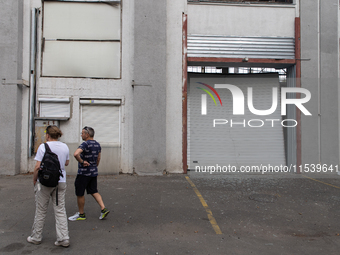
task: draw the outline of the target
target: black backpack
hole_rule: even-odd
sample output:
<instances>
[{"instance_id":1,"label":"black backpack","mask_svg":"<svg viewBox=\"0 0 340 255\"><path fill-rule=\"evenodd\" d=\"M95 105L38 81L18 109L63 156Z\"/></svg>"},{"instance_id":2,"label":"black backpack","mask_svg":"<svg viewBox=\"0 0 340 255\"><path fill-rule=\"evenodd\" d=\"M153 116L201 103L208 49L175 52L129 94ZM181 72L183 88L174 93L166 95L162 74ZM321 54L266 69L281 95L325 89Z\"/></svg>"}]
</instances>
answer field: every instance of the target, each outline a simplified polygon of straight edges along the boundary
<instances>
[{"instance_id":1,"label":"black backpack","mask_svg":"<svg viewBox=\"0 0 340 255\"><path fill-rule=\"evenodd\" d=\"M43 185L47 187L57 187L60 177L61 176L63 176L59 161L58 156L50 150L50 148L46 142L45 144L45 153L43 158L41 162L40 168L38 172L39 182ZM57 198L56 203L58 206L58 200ZM59 192L57 191L56 195Z\"/></svg>"}]
</instances>

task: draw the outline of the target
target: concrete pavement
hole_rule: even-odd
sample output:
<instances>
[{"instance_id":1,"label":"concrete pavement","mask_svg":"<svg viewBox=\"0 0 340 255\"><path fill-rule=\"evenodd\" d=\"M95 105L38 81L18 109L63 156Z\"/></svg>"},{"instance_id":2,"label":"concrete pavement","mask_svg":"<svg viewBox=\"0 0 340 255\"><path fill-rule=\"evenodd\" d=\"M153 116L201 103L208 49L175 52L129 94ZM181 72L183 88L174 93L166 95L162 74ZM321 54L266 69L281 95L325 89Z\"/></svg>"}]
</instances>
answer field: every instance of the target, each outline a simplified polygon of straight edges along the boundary
<instances>
[{"instance_id":1,"label":"concrete pavement","mask_svg":"<svg viewBox=\"0 0 340 255\"><path fill-rule=\"evenodd\" d=\"M55 230L53 211L51 204L45 224L42 244L38 245L27 243L26 239L30 232L34 217L35 208L32 179L32 175L0 176L0 254L46 254L50 253L67 254L201 254L340 254L340 248L340 179L338 175L326 176L314 174L311 179L295 174L239 175L208 174L189 172L188 175L143 176L129 175L99 176L98 187L105 204L111 211L106 220L99 220L100 211L99 207L91 196L86 196L85 212L87 217L86 221L69 222L70 239L71 245L67 248L54 246ZM66 202L67 216L73 215L77 210L73 184L75 176L68 176L67 180L68 184ZM216 224L221 232L216 232Z\"/></svg>"}]
</instances>

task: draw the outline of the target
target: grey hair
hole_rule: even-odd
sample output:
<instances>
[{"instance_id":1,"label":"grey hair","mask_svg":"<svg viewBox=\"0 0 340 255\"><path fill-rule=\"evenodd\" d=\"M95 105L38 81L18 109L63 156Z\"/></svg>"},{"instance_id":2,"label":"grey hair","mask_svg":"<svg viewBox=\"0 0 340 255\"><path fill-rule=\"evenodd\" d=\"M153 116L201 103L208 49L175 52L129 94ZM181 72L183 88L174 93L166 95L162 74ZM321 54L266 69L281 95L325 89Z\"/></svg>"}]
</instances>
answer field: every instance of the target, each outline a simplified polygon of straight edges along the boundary
<instances>
[{"instance_id":1,"label":"grey hair","mask_svg":"<svg viewBox=\"0 0 340 255\"><path fill-rule=\"evenodd\" d=\"M88 127L86 126L82 129L84 130L86 130L84 131L88 133L90 137L94 137L95 133L94 129L92 127Z\"/></svg>"}]
</instances>

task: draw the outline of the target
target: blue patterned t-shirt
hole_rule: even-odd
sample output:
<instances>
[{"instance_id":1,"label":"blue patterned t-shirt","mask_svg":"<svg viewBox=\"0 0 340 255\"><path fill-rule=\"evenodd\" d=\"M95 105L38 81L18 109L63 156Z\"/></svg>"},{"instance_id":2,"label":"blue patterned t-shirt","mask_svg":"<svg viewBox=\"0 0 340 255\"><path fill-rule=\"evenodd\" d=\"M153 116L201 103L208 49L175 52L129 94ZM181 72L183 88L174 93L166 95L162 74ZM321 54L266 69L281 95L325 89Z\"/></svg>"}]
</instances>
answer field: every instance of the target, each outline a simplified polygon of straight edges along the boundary
<instances>
[{"instance_id":1,"label":"blue patterned t-shirt","mask_svg":"<svg viewBox=\"0 0 340 255\"><path fill-rule=\"evenodd\" d=\"M85 161L89 162L90 166L84 167L82 164L78 163L78 174L81 175L87 176L94 177L98 175L98 171L97 164L98 155L101 151L101 147L99 143L97 141L93 140L87 140L82 143L78 148L82 149L83 151L80 155L81 158Z\"/></svg>"}]
</instances>

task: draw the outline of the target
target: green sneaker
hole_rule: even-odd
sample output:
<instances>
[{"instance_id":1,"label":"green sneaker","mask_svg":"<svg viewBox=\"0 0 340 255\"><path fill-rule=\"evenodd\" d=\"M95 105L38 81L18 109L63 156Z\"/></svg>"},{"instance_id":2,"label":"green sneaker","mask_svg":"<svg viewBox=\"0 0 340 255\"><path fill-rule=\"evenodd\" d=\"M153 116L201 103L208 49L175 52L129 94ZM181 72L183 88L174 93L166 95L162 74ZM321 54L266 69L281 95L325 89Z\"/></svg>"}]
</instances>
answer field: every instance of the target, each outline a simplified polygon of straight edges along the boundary
<instances>
[{"instance_id":1,"label":"green sneaker","mask_svg":"<svg viewBox=\"0 0 340 255\"><path fill-rule=\"evenodd\" d=\"M101 220L105 218L109 213L110 212L107 208L103 208L105 209L101 210L101 214L99 218Z\"/></svg>"},{"instance_id":2,"label":"green sneaker","mask_svg":"<svg viewBox=\"0 0 340 255\"><path fill-rule=\"evenodd\" d=\"M86 219L85 213L81 214L80 215L78 211L76 214L68 218L70 221L87 220Z\"/></svg>"}]
</instances>

